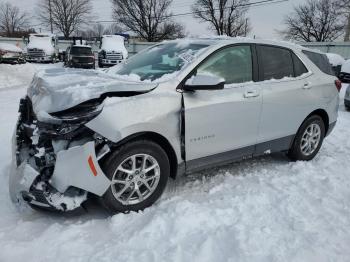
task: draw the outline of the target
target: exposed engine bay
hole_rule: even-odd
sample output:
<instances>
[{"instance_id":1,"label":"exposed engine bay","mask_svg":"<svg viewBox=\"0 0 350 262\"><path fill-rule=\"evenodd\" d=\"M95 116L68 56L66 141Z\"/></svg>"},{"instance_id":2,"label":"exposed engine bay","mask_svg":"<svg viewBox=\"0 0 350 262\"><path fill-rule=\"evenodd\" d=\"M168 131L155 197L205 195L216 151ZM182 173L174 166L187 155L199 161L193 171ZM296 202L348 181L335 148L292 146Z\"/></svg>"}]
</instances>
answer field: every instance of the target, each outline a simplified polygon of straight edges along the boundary
<instances>
[{"instance_id":1,"label":"exposed engine bay","mask_svg":"<svg viewBox=\"0 0 350 262\"><path fill-rule=\"evenodd\" d=\"M13 142L17 147L15 151L15 162L17 173L25 173L25 177L18 181L23 185L18 187L21 190L15 194L18 199L22 198L29 203L46 208L64 211L72 210L80 206L87 198L87 191L83 189L72 186L67 188L61 187L60 190L53 186L55 180L53 176L55 172L55 166L59 153L66 152L73 148L80 147L90 142L92 148L96 153L96 160L101 159L105 154L109 152L109 141L99 136L83 124L95 117L101 110L101 100L97 99L83 103L71 109L51 114L52 118L51 123L38 121L34 113L30 99L27 97L20 100L19 114L20 113ZM92 156L89 157L86 163L93 175L96 176L96 167L92 160ZM75 169L68 169L68 172L74 173ZM76 116L79 111L79 117Z\"/></svg>"}]
</instances>

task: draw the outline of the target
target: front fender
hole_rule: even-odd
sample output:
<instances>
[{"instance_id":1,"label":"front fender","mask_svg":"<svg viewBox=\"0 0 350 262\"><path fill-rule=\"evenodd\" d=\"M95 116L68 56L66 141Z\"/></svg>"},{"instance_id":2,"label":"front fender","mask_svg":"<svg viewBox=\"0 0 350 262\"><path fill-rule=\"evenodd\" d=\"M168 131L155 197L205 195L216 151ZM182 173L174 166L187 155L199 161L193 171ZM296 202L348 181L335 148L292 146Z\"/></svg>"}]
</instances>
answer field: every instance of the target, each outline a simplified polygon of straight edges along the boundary
<instances>
[{"instance_id":1,"label":"front fender","mask_svg":"<svg viewBox=\"0 0 350 262\"><path fill-rule=\"evenodd\" d=\"M153 92L141 95L130 97L119 97L107 98L102 112L95 118L86 124L87 127L116 144L125 138L137 133L146 132L151 132L159 134L166 138L172 146L180 163L181 158L180 147L180 121L181 99L181 95L174 91L174 93L169 92L154 95Z\"/></svg>"}]
</instances>

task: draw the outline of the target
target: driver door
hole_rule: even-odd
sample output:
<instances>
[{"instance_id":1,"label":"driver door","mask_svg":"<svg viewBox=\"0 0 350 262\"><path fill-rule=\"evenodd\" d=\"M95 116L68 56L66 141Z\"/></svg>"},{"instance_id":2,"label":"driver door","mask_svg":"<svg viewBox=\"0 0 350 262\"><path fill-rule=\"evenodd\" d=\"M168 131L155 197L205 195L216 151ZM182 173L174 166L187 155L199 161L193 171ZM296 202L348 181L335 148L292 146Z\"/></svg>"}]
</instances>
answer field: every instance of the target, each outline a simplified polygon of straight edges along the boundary
<instances>
[{"instance_id":1,"label":"driver door","mask_svg":"<svg viewBox=\"0 0 350 262\"><path fill-rule=\"evenodd\" d=\"M232 161L234 159L250 156L254 153L255 146L257 139L260 114L262 104L262 100L260 87L252 81L255 79L252 47L249 45L235 45L219 50L212 54L200 64L195 73L216 75L225 79L225 87L221 90L201 90L193 92L184 92L183 94L185 113L185 143L187 167L188 171L193 171L214 164Z\"/></svg>"}]
</instances>

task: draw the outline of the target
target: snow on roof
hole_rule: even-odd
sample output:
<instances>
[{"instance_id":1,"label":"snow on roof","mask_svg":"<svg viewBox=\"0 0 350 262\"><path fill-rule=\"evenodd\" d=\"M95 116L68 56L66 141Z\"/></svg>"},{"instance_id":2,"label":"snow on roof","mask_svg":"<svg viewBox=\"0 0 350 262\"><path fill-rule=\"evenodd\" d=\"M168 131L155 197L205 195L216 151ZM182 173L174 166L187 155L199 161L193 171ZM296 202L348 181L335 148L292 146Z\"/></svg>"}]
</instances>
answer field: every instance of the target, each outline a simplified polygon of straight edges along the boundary
<instances>
[{"instance_id":1,"label":"snow on roof","mask_svg":"<svg viewBox=\"0 0 350 262\"><path fill-rule=\"evenodd\" d=\"M342 65L344 64L345 60L343 57L338 54L330 53L326 53L327 56L331 65L333 66L337 66Z\"/></svg>"},{"instance_id":2,"label":"snow on roof","mask_svg":"<svg viewBox=\"0 0 350 262\"><path fill-rule=\"evenodd\" d=\"M0 50L2 50L12 52L23 52L23 50L15 45L6 43L0 43Z\"/></svg>"},{"instance_id":3,"label":"snow on roof","mask_svg":"<svg viewBox=\"0 0 350 262\"><path fill-rule=\"evenodd\" d=\"M247 37L239 37L219 36L200 36L202 37L194 38L184 38L167 41L165 42L172 42L170 41L179 42L186 41L199 42L210 45L225 45L231 43L233 44L238 43L254 43L259 44L276 45L292 49L305 50L309 49L307 48L306 48L297 43L292 42L288 41L275 40L259 39L255 39Z\"/></svg>"}]
</instances>

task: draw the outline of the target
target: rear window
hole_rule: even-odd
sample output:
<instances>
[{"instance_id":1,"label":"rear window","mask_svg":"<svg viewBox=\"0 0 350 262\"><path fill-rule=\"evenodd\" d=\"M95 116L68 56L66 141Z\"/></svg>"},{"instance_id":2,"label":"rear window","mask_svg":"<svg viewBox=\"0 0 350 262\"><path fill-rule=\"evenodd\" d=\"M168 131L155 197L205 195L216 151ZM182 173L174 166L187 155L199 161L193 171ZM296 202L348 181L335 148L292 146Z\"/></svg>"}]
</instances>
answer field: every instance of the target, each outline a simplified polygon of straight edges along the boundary
<instances>
[{"instance_id":1,"label":"rear window","mask_svg":"<svg viewBox=\"0 0 350 262\"><path fill-rule=\"evenodd\" d=\"M91 55L92 53L92 51L90 47L72 47L71 52L71 54L80 55Z\"/></svg>"},{"instance_id":2,"label":"rear window","mask_svg":"<svg viewBox=\"0 0 350 262\"><path fill-rule=\"evenodd\" d=\"M261 66L262 72L262 76L263 80L280 79L287 77L294 77L294 67L292 58L291 53L289 50L283 48L268 46L259 46L259 55Z\"/></svg>"},{"instance_id":3,"label":"rear window","mask_svg":"<svg viewBox=\"0 0 350 262\"><path fill-rule=\"evenodd\" d=\"M318 68L323 72L329 75L334 75L334 72L332 68L326 55L309 51L303 50L303 52Z\"/></svg>"}]
</instances>

